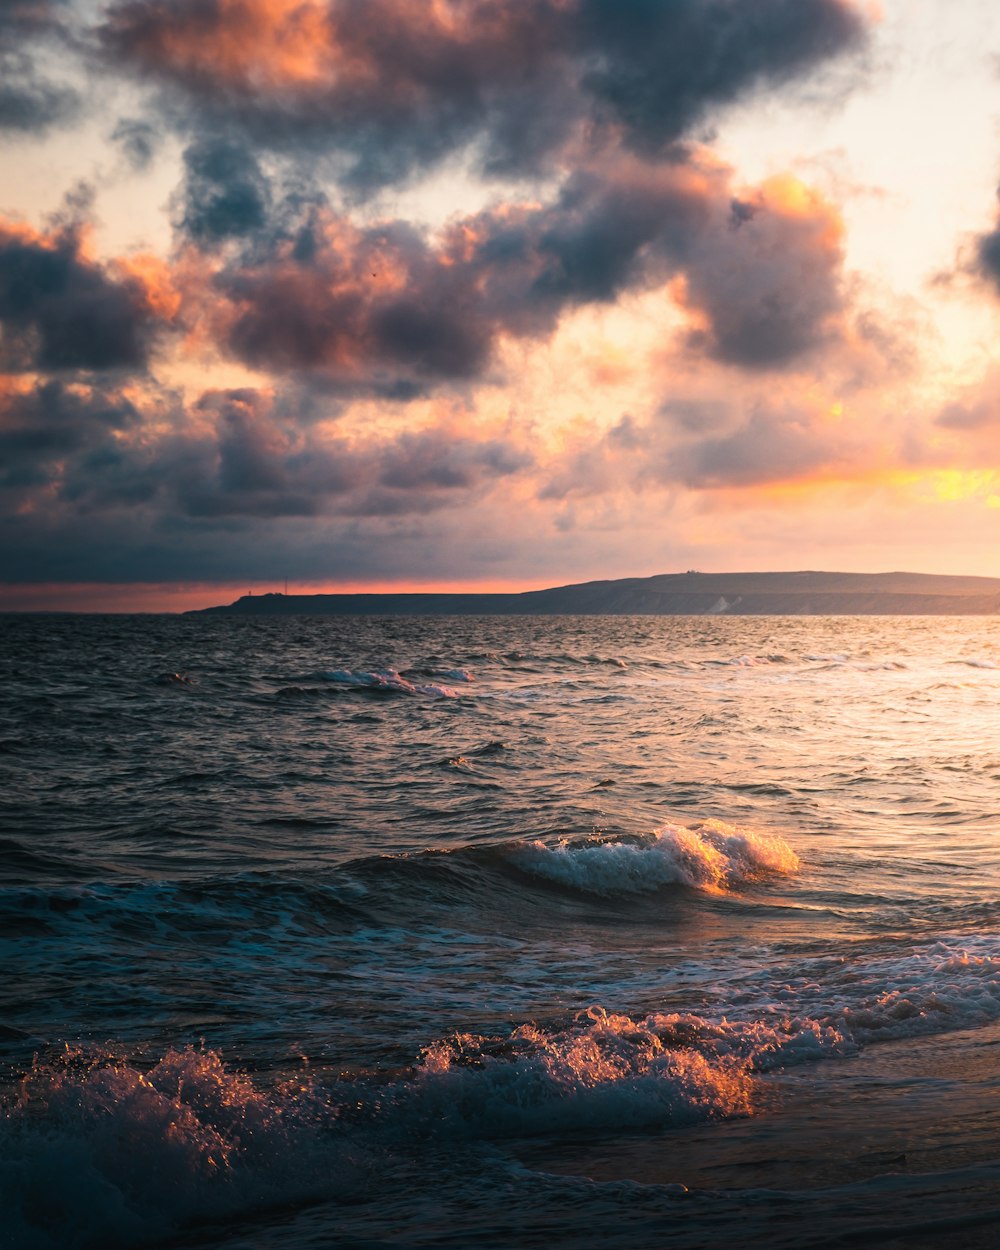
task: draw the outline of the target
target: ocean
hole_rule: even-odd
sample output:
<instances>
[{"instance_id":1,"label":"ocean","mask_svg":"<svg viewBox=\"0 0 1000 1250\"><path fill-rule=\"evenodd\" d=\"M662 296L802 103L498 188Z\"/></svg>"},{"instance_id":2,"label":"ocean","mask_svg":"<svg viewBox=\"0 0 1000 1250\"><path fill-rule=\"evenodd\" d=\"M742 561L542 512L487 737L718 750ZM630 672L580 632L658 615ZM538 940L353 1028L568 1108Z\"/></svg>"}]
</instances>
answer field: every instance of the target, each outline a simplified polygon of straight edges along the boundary
<instances>
[{"instance_id":1,"label":"ocean","mask_svg":"<svg viewBox=\"0 0 1000 1250\"><path fill-rule=\"evenodd\" d=\"M151 1245L192 1250L342 1250L713 1247L995 1247L1000 1231L1000 621L993 618L526 617L434 618L0 617L0 1244L7 1250L104 1250Z\"/></svg>"}]
</instances>

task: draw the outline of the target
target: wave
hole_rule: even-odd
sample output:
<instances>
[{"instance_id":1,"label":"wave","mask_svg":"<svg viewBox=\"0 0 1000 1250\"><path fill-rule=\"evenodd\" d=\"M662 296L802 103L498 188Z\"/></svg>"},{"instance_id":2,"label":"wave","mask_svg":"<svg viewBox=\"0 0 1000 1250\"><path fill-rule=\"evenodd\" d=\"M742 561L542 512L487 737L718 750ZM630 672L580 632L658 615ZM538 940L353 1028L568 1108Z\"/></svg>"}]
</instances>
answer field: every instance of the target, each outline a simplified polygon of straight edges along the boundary
<instances>
[{"instance_id":1,"label":"wave","mask_svg":"<svg viewBox=\"0 0 1000 1250\"><path fill-rule=\"evenodd\" d=\"M463 668L441 668L431 665L408 668L401 675L408 680L417 677L440 677L450 681L461 683L475 682L475 676L470 670Z\"/></svg>"},{"instance_id":2,"label":"wave","mask_svg":"<svg viewBox=\"0 0 1000 1250\"><path fill-rule=\"evenodd\" d=\"M625 671L629 669L629 661L620 656L566 651L533 651L516 649L503 652L495 651L473 652L467 656L472 661L508 669L544 673L568 666L578 669L596 668L609 668Z\"/></svg>"},{"instance_id":3,"label":"wave","mask_svg":"<svg viewBox=\"0 0 1000 1250\"><path fill-rule=\"evenodd\" d=\"M595 1005L560 1022L525 1021L503 1034L457 1033L428 1044L408 1067L313 1076L306 1064L271 1080L230 1070L216 1051L204 1049L169 1050L156 1060L76 1047L36 1061L0 1112L0 1197L10 1244L18 1250L109 1250L173 1236L194 1224L317 1200L350 1202L370 1190L408 1149L576 1134L652 1131L754 1114L761 1074L818 1060L852 1056L868 1042L919 1036L1000 1018L1000 959L990 953L996 943L985 937L978 946L944 941L860 960L831 959L782 985L769 970L754 1010L741 1009L731 994L725 1014L659 1011L633 1015Z\"/></svg>"},{"instance_id":4,"label":"wave","mask_svg":"<svg viewBox=\"0 0 1000 1250\"><path fill-rule=\"evenodd\" d=\"M314 1099L293 1089L264 1090L245 1077L227 1070L213 1051L170 1051L145 1071L105 1051L67 1050L59 1059L37 1062L22 1082L16 1102L0 1118L0 1196L9 1245L19 1250L87 1250L138 1245L170 1236L187 1224L348 1191L351 1166L335 1144L319 1141L320 1127Z\"/></svg>"},{"instance_id":5,"label":"wave","mask_svg":"<svg viewBox=\"0 0 1000 1250\"><path fill-rule=\"evenodd\" d=\"M184 940L195 935L259 934L271 944L286 939L291 943L319 935L345 934L360 926L426 921L429 908L467 909L473 918L480 909L498 906L528 922L532 916L548 915L551 886L578 894L581 908L595 897L629 899L671 887L685 887L707 894L732 893L767 878L795 873L800 861L784 840L719 820L708 820L689 827L669 823L648 834L565 838L556 842L517 839L480 845L364 857L282 876L260 873L175 880L13 884L0 887L0 937L79 942L91 948L141 932L148 941ZM472 758L490 759L508 750L496 740L446 762L452 768L472 768Z\"/></svg>"},{"instance_id":6,"label":"wave","mask_svg":"<svg viewBox=\"0 0 1000 1250\"><path fill-rule=\"evenodd\" d=\"M504 1039L460 1034L427 1047L409 1072L323 1082L304 1073L271 1086L226 1068L218 1053L202 1049L171 1050L151 1066L128 1061L107 1051L74 1049L35 1064L0 1120L0 1195L11 1244L21 1250L106 1250L170 1237L190 1225L276 1206L356 1197L372 1184L394 1154L423 1143L524 1138L568 1130L593 1132L670 1127L750 1113L753 1101L753 1054L763 1045L781 1046L782 1029L759 1029L755 1039L712 1036L694 1018L666 1017L637 1021L593 1007L559 1030L524 1023Z\"/></svg>"},{"instance_id":7,"label":"wave","mask_svg":"<svg viewBox=\"0 0 1000 1250\"><path fill-rule=\"evenodd\" d=\"M869 984L884 986L852 1002L837 1007L827 1017L834 1025L860 1043L916 1036L991 1023L1000 1018L1000 958L996 954L996 934L984 934L937 940L927 948L908 951L901 957L868 961L864 971ZM850 978L858 981L857 971Z\"/></svg>"},{"instance_id":8,"label":"wave","mask_svg":"<svg viewBox=\"0 0 1000 1250\"><path fill-rule=\"evenodd\" d=\"M527 872L591 894L629 894L653 891L672 883L714 892L728 891L769 876L794 874L800 864L796 855L783 840L715 819L690 827L668 824L644 838L564 842L552 847L536 840L511 853L512 861Z\"/></svg>"},{"instance_id":9,"label":"wave","mask_svg":"<svg viewBox=\"0 0 1000 1250\"><path fill-rule=\"evenodd\" d=\"M452 698L457 697L457 692L449 687L433 683L413 683L393 669L369 671L357 671L338 669L316 674L316 678L342 686L382 693L395 693L413 695L428 695L433 697ZM463 676L454 680L470 680L470 676Z\"/></svg>"}]
</instances>

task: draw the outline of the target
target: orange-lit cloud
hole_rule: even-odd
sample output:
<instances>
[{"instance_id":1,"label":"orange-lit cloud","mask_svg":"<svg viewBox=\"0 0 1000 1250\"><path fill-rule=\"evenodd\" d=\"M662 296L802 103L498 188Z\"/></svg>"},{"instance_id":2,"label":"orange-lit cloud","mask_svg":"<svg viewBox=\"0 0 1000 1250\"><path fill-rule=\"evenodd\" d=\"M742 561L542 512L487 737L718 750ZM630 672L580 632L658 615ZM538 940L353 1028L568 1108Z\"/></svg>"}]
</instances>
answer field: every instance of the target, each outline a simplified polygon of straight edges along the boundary
<instances>
[{"instance_id":1,"label":"orange-lit cloud","mask_svg":"<svg viewBox=\"0 0 1000 1250\"><path fill-rule=\"evenodd\" d=\"M306 201L288 214L279 200L270 219L246 225L246 166L225 154L236 181L223 175L198 191L200 208L217 225L178 254L176 287L186 291L184 322L199 340L258 368L316 371L342 384L400 395L420 393L432 384L482 377L495 362L498 344L505 339L547 340L565 315L584 306L613 305L625 294L664 288L663 321L671 323L670 299L678 302L688 315L687 344L692 351L751 369L784 369L805 355L848 337L839 243L842 226L836 209L800 182L784 178L735 193L733 173L704 150L691 149L667 165L654 166L626 157L579 171L563 185L555 202L501 203L478 214L454 218L436 238L397 220L361 226L321 201Z\"/></svg>"},{"instance_id":2,"label":"orange-lit cloud","mask_svg":"<svg viewBox=\"0 0 1000 1250\"><path fill-rule=\"evenodd\" d=\"M1000 501L1000 386L991 372L988 312L950 365L932 322L931 296L894 297L889 274L853 272L858 215L844 179L813 184L779 169L822 169L822 142L788 155L725 140L732 119L770 100L776 125L839 57L838 89L880 66L856 56L876 15L864 0L678 0L678 4L628 5L605 0L116 0L100 12L70 1L44 9L44 29L72 22L84 38L65 42L66 64L99 66L108 83L79 133L134 152L129 171L103 147L61 208L28 224L0 219L0 577L96 582L119 577L255 585L255 568L285 568L300 585L533 584L691 564L757 562L782 551L865 551L865 543L965 534L994 520ZM105 210L118 191L97 169L128 180L128 197L149 186L151 231L135 226L135 250L119 246ZM1000 267L988 201L975 209L974 267L990 282L965 285L956 298L988 307ZM13 103L20 109L56 61L40 55ZM62 124L40 94L27 133ZM38 30L16 34L33 57Z\"/></svg>"},{"instance_id":3,"label":"orange-lit cloud","mask_svg":"<svg viewBox=\"0 0 1000 1250\"><path fill-rule=\"evenodd\" d=\"M406 178L457 151L474 149L482 167L493 173L538 169L576 144L617 139L633 151L660 152L698 124L711 110L767 83L781 84L865 43L866 19L846 0L796 0L791 21L788 0L758 0L750 13L719 0L664 6L618 6L571 0L529 0L513 5L494 0L329 0L220 0L208 6L195 0L123 0L110 8L99 34L110 60L167 86L189 105L212 116L216 124L246 130L267 146L287 149L298 145L336 155L340 172L353 187L370 189Z\"/></svg>"}]
</instances>

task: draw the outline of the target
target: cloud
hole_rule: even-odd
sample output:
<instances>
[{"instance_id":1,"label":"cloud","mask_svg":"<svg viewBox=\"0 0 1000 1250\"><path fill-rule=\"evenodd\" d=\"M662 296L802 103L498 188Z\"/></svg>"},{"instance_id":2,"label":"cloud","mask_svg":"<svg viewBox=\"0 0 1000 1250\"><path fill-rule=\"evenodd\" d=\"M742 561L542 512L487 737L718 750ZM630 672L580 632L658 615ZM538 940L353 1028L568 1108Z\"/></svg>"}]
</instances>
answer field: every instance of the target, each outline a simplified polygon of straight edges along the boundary
<instances>
[{"instance_id":1,"label":"cloud","mask_svg":"<svg viewBox=\"0 0 1000 1250\"><path fill-rule=\"evenodd\" d=\"M806 479L821 470L850 465L855 459L842 432L832 433L818 426L814 414L793 409L776 410L761 406L756 408L731 433L692 440L672 448L661 470L664 476L693 489L741 488Z\"/></svg>"},{"instance_id":2,"label":"cloud","mask_svg":"<svg viewBox=\"0 0 1000 1250\"><path fill-rule=\"evenodd\" d=\"M692 342L720 361L754 369L780 365L797 358L837 336L846 303L841 287L843 225L838 210L796 179L787 176L767 180L751 201L732 201L742 207L729 231L714 234L710 245L686 271L685 304L705 318L705 325L692 333Z\"/></svg>"},{"instance_id":3,"label":"cloud","mask_svg":"<svg viewBox=\"0 0 1000 1250\"><path fill-rule=\"evenodd\" d=\"M850 416L823 394L827 389L798 374L754 384L752 379L738 389L727 386L725 378L691 369L686 375L676 365L672 376L661 381L670 391L660 404L637 416L627 412L610 425L580 421L566 428L535 476L538 500L558 502L621 501L630 497L760 497L762 490L823 482L866 482L892 465L908 464L914 469L941 463L920 433L911 413L896 421L870 419L880 408L877 392L860 397Z\"/></svg>"},{"instance_id":4,"label":"cloud","mask_svg":"<svg viewBox=\"0 0 1000 1250\"><path fill-rule=\"evenodd\" d=\"M186 177L178 209L178 224L188 237L198 243L210 246L232 238L246 238L260 230L268 220L270 201L270 186L255 157L247 147L228 138L215 136L198 139L183 152Z\"/></svg>"},{"instance_id":5,"label":"cloud","mask_svg":"<svg viewBox=\"0 0 1000 1250\"><path fill-rule=\"evenodd\" d=\"M42 231L0 220L0 578L246 577L265 564L320 579L334 572L468 576L478 562L518 561L522 575L572 549L584 570L588 544L621 557L624 525L644 516L642 496L664 517L683 492L742 491L839 467L837 442L804 398L801 371L844 354L851 330L839 213L822 197L790 178L748 187L699 140L721 111L749 95L809 80L831 59L862 48L865 25L849 0L522 0L116 0L91 29L105 75L132 74L144 97L117 83L129 112L103 130L137 173L175 130L184 173L167 204L174 240L166 261L143 255L98 259L83 221L93 208L82 191ZM47 52L65 24L59 5L0 2L0 52L17 69L0 90L21 91L22 127L33 133L69 116L73 89L49 75ZM426 174L449 159L511 186L480 190L479 211L458 210L437 229L389 216L408 198L361 199ZM583 344L606 323L621 361L602 381ZM557 372L575 339L579 372L563 394ZM641 348L621 327L640 324Z\"/></svg>"},{"instance_id":6,"label":"cloud","mask_svg":"<svg viewBox=\"0 0 1000 1250\"><path fill-rule=\"evenodd\" d=\"M830 58L862 48L865 24L849 0L687 0L618 2L614 0L469 0L431 5L412 0L126 0L110 8L100 32L107 54L136 73L164 84L213 126L238 126L273 149L323 151L337 159L342 180L363 192L403 180L461 150L475 150L482 171L505 176L539 172L569 144L620 139L633 151L659 156L720 105L727 105L747 93L811 73Z\"/></svg>"},{"instance_id":7,"label":"cloud","mask_svg":"<svg viewBox=\"0 0 1000 1250\"><path fill-rule=\"evenodd\" d=\"M143 172L151 166L161 135L152 124L144 120L136 118L123 118L118 121L110 136L111 141L119 147L131 168L137 172Z\"/></svg>"},{"instance_id":8,"label":"cloud","mask_svg":"<svg viewBox=\"0 0 1000 1250\"><path fill-rule=\"evenodd\" d=\"M37 134L70 117L80 102L76 92L68 88L55 85L39 74L28 59L0 52L0 129L28 134Z\"/></svg>"},{"instance_id":9,"label":"cloud","mask_svg":"<svg viewBox=\"0 0 1000 1250\"><path fill-rule=\"evenodd\" d=\"M207 392L188 407L177 396L149 385L141 390L110 385L54 382L34 384L5 382L0 390L0 515L23 536L33 534L35 558L51 565L36 576L57 576L64 546L75 546L78 533L101 531L127 552L135 534L158 535L157 542L182 549L268 521L283 525L299 519L403 518L466 506L533 466L533 456L510 434L458 427L452 419L397 433L338 432L302 419L297 396L244 388ZM101 577L102 551L80 555L75 577ZM7 575L13 576L22 554L19 547L6 552ZM145 577L171 576L173 556L166 567L148 566Z\"/></svg>"},{"instance_id":10,"label":"cloud","mask_svg":"<svg viewBox=\"0 0 1000 1250\"><path fill-rule=\"evenodd\" d=\"M73 456L86 456L118 432L135 426L141 418L134 404L120 392L95 391L89 387L69 386L56 380L23 387L7 382L0 387L0 488L21 491L31 488L48 488L59 479L62 465Z\"/></svg>"},{"instance_id":11,"label":"cloud","mask_svg":"<svg viewBox=\"0 0 1000 1250\"><path fill-rule=\"evenodd\" d=\"M82 231L74 225L58 227L46 234L0 219L0 325L4 331L0 361L9 370L39 369L48 371L130 369L145 368L154 336L164 323L164 308L137 268L122 264L116 269L89 259L84 253Z\"/></svg>"},{"instance_id":12,"label":"cloud","mask_svg":"<svg viewBox=\"0 0 1000 1250\"><path fill-rule=\"evenodd\" d=\"M454 430L437 428L413 433L403 432L379 459L378 482L380 486L409 491L470 490L489 480L510 476L533 465L533 457L525 450L507 441L493 438L475 442L457 435Z\"/></svg>"},{"instance_id":13,"label":"cloud","mask_svg":"<svg viewBox=\"0 0 1000 1250\"><path fill-rule=\"evenodd\" d=\"M581 40L587 55L583 83L596 99L606 105L623 129L627 144L637 151L655 154L700 123L714 106L729 104L750 90L784 83L840 53L862 47L865 29L857 9L838 0L757 0L750 4L734 0L638 0L624 5L618 0L581 0L576 7Z\"/></svg>"},{"instance_id":14,"label":"cloud","mask_svg":"<svg viewBox=\"0 0 1000 1250\"><path fill-rule=\"evenodd\" d=\"M80 109L81 101L78 93L67 85L53 82L38 65L40 54L48 43L60 41L64 33L62 22L63 5L47 0L6 0L0 6L0 130L28 135L37 135L70 118Z\"/></svg>"},{"instance_id":15,"label":"cloud","mask_svg":"<svg viewBox=\"0 0 1000 1250\"><path fill-rule=\"evenodd\" d=\"M935 418L934 423L938 428L951 432L957 437L975 440L981 434L986 436L988 440L994 438L996 426L1000 426L1000 370L991 365L976 383L961 389L952 400L943 406Z\"/></svg>"},{"instance_id":16,"label":"cloud","mask_svg":"<svg viewBox=\"0 0 1000 1250\"><path fill-rule=\"evenodd\" d=\"M560 5L545 0L510 6L487 0L431 6L411 0L339 0L335 2L272 0L131 0L112 7L100 34L108 53L122 64L173 87L215 125L240 126L257 141L282 149L326 151L341 157L343 177L359 188L372 188L402 179L474 141L482 143L485 163L523 165L534 147L548 150L563 140L575 117L565 101Z\"/></svg>"},{"instance_id":17,"label":"cloud","mask_svg":"<svg viewBox=\"0 0 1000 1250\"><path fill-rule=\"evenodd\" d=\"M545 340L569 311L589 305L611 305L628 293L662 288L665 312L677 296L693 321L688 350L747 368L785 368L820 345L842 337L847 306L841 290L841 223L836 209L794 179L776 179L741 194L754 209L734 228L732 171L702 150L690 149L658 167L629 157L581 169L567 178L550 203L503 204L451 222L435 237L397 220L362 226L318 200L277 202L266 227L260 222L268 192L257 167L240 148L213 145L188 157L194 171L185 195L183 220L204 251L245 234L244 246L222 258L191 261L188 283L204 332L230 356L278 372L308 371L344 388L406 398L443 382L458 383L484 378L496 364L498 345L505 339Z\"/></svg>"},{"instance_id":18,"label":"cloud","mask_svg":"<svg viewBox=\"0 0 1000 1250\"><path fill-rule=\"evenodd\" d=\"M477 376L487 364L495 330L482 297L471 284L468 268L456 262L449 245L437 251L419 232L401 222L363 228L328 210L311 207L298 230L278 230L267 247L259 240L256 252L234 258L215 274L210 287L217 298L207 306L212 335L239 359L278 371L315 370L338 382L389 392L408 380L416 392L424 379L457 379Z\"/></svg>"},{"instance_id":19,"label":"cloud","mask_svg":"<svg viewBox=\"0 0 1000 1250\"><path fill-rule=\"evenodd\" d=\"M1000 290L1000 223L994 229L977 237L971 264L973 270Z\"/></svg>"}]
</instances>

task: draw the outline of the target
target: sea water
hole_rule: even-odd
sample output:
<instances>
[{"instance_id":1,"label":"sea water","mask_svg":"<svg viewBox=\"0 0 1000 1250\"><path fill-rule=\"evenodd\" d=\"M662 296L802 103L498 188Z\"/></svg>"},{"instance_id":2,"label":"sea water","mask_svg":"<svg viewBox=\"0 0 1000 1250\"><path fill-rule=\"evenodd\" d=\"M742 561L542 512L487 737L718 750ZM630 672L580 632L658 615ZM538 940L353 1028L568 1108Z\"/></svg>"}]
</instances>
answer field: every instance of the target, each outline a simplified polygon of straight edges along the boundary
<instances>
[{"instance_id":1,"label":"sea water","mask_svg":"<svg viewBox=\"0 0 1000 1250\"><path fill-rule=\"evenodd\" d=\"M0 1244L20 1250L99 1250L152 1244L232 1250L437 1247L994 1246L1000 1226L1000 624L986 618L328 618L2 617L0 621L0 1065Z\"/></svg>"}]
</instances>

